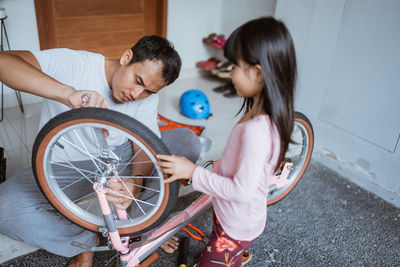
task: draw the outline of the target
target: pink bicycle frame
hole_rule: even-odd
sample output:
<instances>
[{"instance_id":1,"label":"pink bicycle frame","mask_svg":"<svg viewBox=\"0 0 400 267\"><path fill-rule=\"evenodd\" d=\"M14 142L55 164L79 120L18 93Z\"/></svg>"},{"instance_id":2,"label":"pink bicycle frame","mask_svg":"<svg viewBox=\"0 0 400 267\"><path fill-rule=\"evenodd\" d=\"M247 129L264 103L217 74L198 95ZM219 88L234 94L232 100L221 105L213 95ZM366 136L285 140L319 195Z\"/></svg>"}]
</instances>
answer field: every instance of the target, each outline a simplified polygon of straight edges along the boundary
<instances>
[{"instance_id":1,"label":"pink bicycle frame","mask_svg":"<svg viewBox=\"0 0 400 267\"><path fill-rule=\"evenodd\" d=\"M108 235L112 244L113 248L121 254L120 258L121 266L133 267L137 266L147 258L151 253L172 236L189 223L190 220L211 203L211 198L207 195L202 195L188 207L184 210L171 216L169 220L160 227L143 234L141 237L144 241L140 242L134 242L129 244L130 237L121 237L115 224L109 204L106 198L106 191L104 187L95 183L93 187L97 194L100 205L108 231ZM127 215L121 214L123 217Z\"/></svg>"},{"instance_id":2,"label":"pink bicycle frame","mask_svg":"<svg viewBox=\"0 0 400 267\"><path fill-rule=\"evenodd\" d=\"M136 241L129 243L130 239L135 240L135 237L121 237L116 226L109 204L106 198L107 190L101 185L94 183L93 188L97 194L99 202L104 218L109 239L114 249L121 254L120 257L121 266L124 267L146 266L159 257L155 256L148 264L143 264L146 259L162 244L188 224L197 215L211 203L211 197L207 195L203 194L184 210L180 212L171 215L166 223L157 228L145 233L140 236L141 241ZM269 182L269 186L275 186L279 189L289 183L287 178L290 172L290 168L294 163L285 163L281 173L273 176ZM94 251L98 251L111 250L111 248L92 248L80 243L74 242L75 245ZM126 211L117 210L119 219L127 219ZM213 171L217 169L218 164L218 160L214 165Z\"/></svg>"}]
</instances>

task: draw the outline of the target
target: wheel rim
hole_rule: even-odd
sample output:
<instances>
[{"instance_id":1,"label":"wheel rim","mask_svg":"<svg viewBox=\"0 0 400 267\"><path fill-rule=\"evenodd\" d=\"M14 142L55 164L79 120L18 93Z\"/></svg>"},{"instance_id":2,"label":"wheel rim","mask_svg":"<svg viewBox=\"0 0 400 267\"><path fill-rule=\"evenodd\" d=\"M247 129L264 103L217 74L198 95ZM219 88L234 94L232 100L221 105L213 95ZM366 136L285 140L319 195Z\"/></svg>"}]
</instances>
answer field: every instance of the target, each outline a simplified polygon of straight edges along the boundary
<instances>
[{"instance_id":1,"label":"wheel rim","mask_svg":"<svg viewBox=\"0 0 400 267\"><path fill-rule=\"evenodd\" d=\"M284 158L293 163L290 169L291 169L288 179L289 180L288 184L278 189L272 187L269 191L267 199L268 199L268 204L272 204L275 203L287 195L293 188L297 183L303 174L309 162L311 154L313 143L312 145L313 139L310 135L309 131L302 120L297 120L297 118L294 122L294 126L291 138L294 142L290 144Z\"/></svg>"},{"instance_id":2,"label":"wheel rim","mask_svg":"<svg viewBox=\"0 0 400 267\"><path fill-rule=\"evenodd\" d=\"M94 145L94 134L89 134L94 128L107 129L110 138L117 135L125 138L119 138L121 143L134 142L140 149L116 165L116 170L126 179L135 177L123 174L128 169L135 165L144 163L132 163L139 153L145 153L150 160L147 164L152 164L153 170L152 174L148 176L141 176L146 183L141 187L142 192L135 196L128 214L128 220L116 220L118 229L131 228L143 224L149 224L152 218L163 204L166 193L163 183L163 174L156 163L155 152L150 148L139 137L116 126L109 124L86 122L85 123L73 124L61 129L55 129L49 141L44 142L45 147L42 160L38 163L42 165L42 177L41 185L47 189L47 198L50 191L52 199L59 205L63 206L67 214L63 213L70 219L79 218L78 225L82 221L91 227L84 227L93 230L98 230L98 227L104 226L104 221L98 203L97 197L92 188L92 184L100 179L111 179L113 175L104 175L101 168L105 163L99 157ZM86 186L85 193L77 197L74 188ZM71 158L71 151L79 154ZM127 185L133 184L128 181L121 181Z\"/></svg>"}]
</instances>

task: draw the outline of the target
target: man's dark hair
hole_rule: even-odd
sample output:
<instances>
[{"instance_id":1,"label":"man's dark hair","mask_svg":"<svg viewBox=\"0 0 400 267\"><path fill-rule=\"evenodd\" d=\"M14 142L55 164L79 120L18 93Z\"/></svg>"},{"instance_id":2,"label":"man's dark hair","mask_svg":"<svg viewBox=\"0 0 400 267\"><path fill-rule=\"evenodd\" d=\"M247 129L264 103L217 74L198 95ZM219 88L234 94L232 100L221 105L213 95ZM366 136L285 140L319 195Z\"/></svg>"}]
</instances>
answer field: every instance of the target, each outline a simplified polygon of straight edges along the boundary
<instances>
[{"instance_id":1,"label":"man's dark hair","mask_svg":"<svg viewBox=\"0 0 400 267\"><path fill-rule=\"evenodd\" d=\"M180 72L181 66L181 59L179 55L175 49L172 43L166 39L160 36L153 35L149 35L141 38L131 49L133 53L133 56L129 64L137 62L142 62L146 60L155 61L160 60L163 64L162 76L168 86L178 78Z\"/></svg>"}]
</instances>

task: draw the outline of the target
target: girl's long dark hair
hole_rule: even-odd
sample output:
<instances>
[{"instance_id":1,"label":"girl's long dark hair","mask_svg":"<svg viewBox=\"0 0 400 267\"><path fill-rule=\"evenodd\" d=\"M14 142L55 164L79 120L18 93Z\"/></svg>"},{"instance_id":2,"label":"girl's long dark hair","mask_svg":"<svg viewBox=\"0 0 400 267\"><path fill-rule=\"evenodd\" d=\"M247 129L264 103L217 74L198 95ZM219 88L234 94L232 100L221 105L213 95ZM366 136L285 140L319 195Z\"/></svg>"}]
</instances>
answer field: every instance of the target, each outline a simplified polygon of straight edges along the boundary
<instances>
[{"instance_id":1,"label":"girl's long dark hair","mask_svg":"<svg viewBox=\"0 0 400 267\"><path fill-rule=\"evenodd\" d=\"M259 64L262 69L265 84L261 96L260 104L262 108L269 116L279 131L281 142L280 154L278 163L283 161L286 152L291 141L291 134L293 129L294 115L293 99L297 76L297 68L295 51L293 41L289 32L286 27L282 22L271 17L265 17L246 22L231 34L226 43L224 49L224 54L227 59L236 65L240 59L252 66ZM253 98L245 98L239 113L243 110L247 112L251 109L253 102Z\"/></svg>"}]
</instances>

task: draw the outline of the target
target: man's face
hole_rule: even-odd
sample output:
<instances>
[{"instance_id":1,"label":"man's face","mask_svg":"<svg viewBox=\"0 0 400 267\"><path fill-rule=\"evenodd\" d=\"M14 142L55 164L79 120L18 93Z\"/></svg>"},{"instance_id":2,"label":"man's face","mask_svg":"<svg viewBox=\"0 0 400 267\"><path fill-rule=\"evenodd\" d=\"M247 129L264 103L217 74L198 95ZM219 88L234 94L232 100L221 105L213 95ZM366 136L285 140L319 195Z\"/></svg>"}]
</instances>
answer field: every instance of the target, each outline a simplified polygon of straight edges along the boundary
<instances>
[{"instance_id":1,"label":"man's face","mask_svg":"<svg viewBox=\"0 0 400 267\"><path fill-rule=\"evenodd\" d=\"M119 103L123 103L139 99L142 99L161 90L166 85L162 75L162 63L160 60L154 61L146 60L142 62L136 62L130 65L126 62L121 62L121 66L116 70L112 78L112 94L115 101Z\"/></svg>"}]
</instances>

